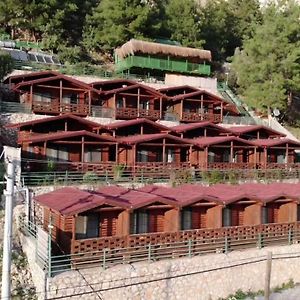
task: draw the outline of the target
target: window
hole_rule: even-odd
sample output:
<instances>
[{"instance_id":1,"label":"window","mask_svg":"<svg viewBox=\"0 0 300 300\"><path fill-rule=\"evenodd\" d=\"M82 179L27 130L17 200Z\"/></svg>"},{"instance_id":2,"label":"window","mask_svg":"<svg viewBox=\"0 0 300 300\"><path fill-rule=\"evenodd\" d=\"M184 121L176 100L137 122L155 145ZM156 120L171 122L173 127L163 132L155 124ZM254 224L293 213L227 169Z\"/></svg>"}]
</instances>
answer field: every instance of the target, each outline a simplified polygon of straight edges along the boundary
<instances>
[{"instance_id":1,"label":"window","mask_svg":"<svg viewBox=\"0 0 300 300\"><path fill-rule=\"evenodd\" d=\"M141 104L141 108L147 110L149 110L150 106L150 101L148 100L146 101L142 101Z\"/></svg>"},{"instance_id":2,"label":"window","mask_svg":"<svg viewBox=\"0 0 300 300\"><path fill-rule=\"evenodd\" d=\"M223 153L223 162L230 162L230 151L227 149L225 149Z\"/></svg>"},{"instance_id":3,"label":"window","mask_svg":"<svg viewBox=\"0 0 300 300\"><path fill-rule=\"evenodd\" d=\"M64 95L62 99L62 103L67 104L78 104L79 100L79 95L75 93L71 93L73 94L68 94Z\"/></svg>"},{"instance_id":4,"label":"window","mask_svg":"<svg viewBox=\"0 0 300 300\"><path fill-rule=\"evenodd\" d=\"M286 163L286 157L285 153L281 153L277 155L277 163Z\"/></svg>"},{"instance_id":5,"label":"window","mask_svg":"<svg viewBox=\"0 0 300 300\"><path fill-rule=\"evenodd\" d=\"M226 227L231 226L231 209L229 208L224 208L222 213L223 223L223 227Z\"/></svg>"},{"instance_id":6,"label":"window","mask_svg":"<svg viewBox=\"0 0 300 300\"><path fill-rule=\"evenodd\" d=\"M99 218L98 214L91 214L87 215L81 215L77 216L76 221L75 227L76 235L76 239L78 239L95 238L99 236Z\"/></svg>"},{"instance_id":7,"label":"window","mask_svg":"<svg viewBox=\"0 0 300 300\"><path fill-rule=\"evenodd\" d=\"M266 207L262 207L262 224L266 224L269 223L268 220L268 208Z\"/></svg>"},{"instance_id":8,"label":"window","mask_svg":"<svg viewBox=\"0 0 300 300\"><path fill-rule=\"evenodd\" d=\"M51 94L49 93L36 93L38 94L34 94L34 101L41 102L45 102L50 103L51 101Z\"/></svg>"},{"instance_id":9,"label":"window","mask_svg":"<svg viewBox=\"0 0 300 300\"><path fill-rule=\"evenodd\" d=\"M101 162L102 160L101 149L85 149L84 158L84 162L88 162L93 163Z\"/></svg>"},{"instance_id":10,"label":"window","mask_svg":"<svg viewBox=\"0 0 300 300\"><path fill-rule=\"evenodd\" d=\"M192 229L192 209L190 208L184 208L181 213L181 229L184 230L188 230Z\"/></svg>"},{"instance_id":11,"label":"window","mask_svg":"<svg viewBox=\"0 0 300 300\"><path fill-rule=\"evenodd\" d=\"M67 149L67 148L59 146L60 147L56 147L52 146L53 147L47 148L46 152L46 156L51 159L54 160L62 160L67 161L69 157L69 155Z\"/></svg>"},{"instance_id":12,"label":"window","mask_svg":"<svg viewBox=\"0 0 300 300\"><path fill-rule=\"evenodd\" d=\"M116 108L123 108L123 99L121 98L117 98L116 101Z\"/></svg>"},{"instance_id":13,"label":"window","mask_svg":"<svg viewBox=\"0 0 300 300\"><path fill-rule=\"evenodd\" d=\"M133 234L137 234L144 233L148 232L148 230L149 224L148 226L149 220L148 212L144 210L140 210L131 214L130 229L130 233Z\"/></svg>"},{"instance_id":14,"label":"window","mask_svg":"<svg viewBox=\"0 0 300 300\"><path fill-rule=\"evenodd\" d=\"M167 154L166 157L166 162L169 163L175 162L175 153L174 149L167 149L166 154Z\"/></svg>"},{"instance_id":15,"label":"window","mask_svg":"<svg viewBox=\"0 0 300 300\"><path fill-rule=\"evenodd\" d=\"M208 152L208 163L214 163L215 161L215 153L213 152Z\"/></svg>"},{"instance_id":16,"label":"window","mask_svg":"<svg viewBox=\"0 0 300 300\"><path fill-rule=\"evenodd\" d=\"M144 150L138 150L137 153L137 162L148 162L148 151Z\"/></svg>"}]
</instances>

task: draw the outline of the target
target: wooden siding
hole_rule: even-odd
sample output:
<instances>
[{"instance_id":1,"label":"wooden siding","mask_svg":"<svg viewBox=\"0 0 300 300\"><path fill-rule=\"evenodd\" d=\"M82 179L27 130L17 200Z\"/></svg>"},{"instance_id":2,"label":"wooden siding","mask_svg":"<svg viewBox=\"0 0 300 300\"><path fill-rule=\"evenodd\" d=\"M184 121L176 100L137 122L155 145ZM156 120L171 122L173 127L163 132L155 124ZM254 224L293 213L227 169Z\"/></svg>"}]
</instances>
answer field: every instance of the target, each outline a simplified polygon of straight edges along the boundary
<instances>
[{"instance_id":1,"label":"wooden siding","mask_svg":"<svg viewBox=\"0 0 300 300\"><path fill-rule=\"evenodd\" d=\"M149 232L164 232L165 220L165 219L164 215L166 210L164 209L152 209L150 210L149 211Z\"/></svg>"}]
</instances>

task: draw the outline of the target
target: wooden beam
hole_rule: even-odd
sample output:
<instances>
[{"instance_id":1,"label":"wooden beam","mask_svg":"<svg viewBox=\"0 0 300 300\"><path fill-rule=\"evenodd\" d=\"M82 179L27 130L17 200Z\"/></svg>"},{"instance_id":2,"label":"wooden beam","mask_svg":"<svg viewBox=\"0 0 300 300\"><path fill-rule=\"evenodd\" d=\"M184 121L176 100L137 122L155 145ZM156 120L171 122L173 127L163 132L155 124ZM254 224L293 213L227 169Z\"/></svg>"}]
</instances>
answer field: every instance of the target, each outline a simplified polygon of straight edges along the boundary
<instances>
[{"instance_id":1,"label":"wooden beam","mask_svg":"<svg viewBox=\"0 0 300 300\"><path fill-rule=\"evenodd\" d=\"M162 97L160 97L159 101L160 99L160 119L162 119Z\"/></svg>"},{"instance_id":2,"label":"wooden beam","mask_svg":"<svg viewBox=\"0 0 300 300\"><path fill-rule=\"evenodd\" d=\"M230 146L230 161L232 164L233 160L233 141L231 141Z\"/></svg>"},{"instance_id":3,"label":"wooden beam","mask_svg":"<svg viewBox=\"0 0 300 300\"><path fill-rule=\"evenodd\" d=\"M165 152L166 148L165 137L163 140L163 151L162 158L163 162L166 162L166 153Z\"/></svg>"},{"instance_id":4,"label":"wooden beam","mask_svg":"<svg viewBox=\"0 0 300 300\"><path fill-rule=\"evenodd\" d=\"M63 91L62 87L63 89L62 80L60 80L59 93L59 101L60 105L62 102L63 92Z\"/></svg>"},{"instance_id":5,"label":"wooden beam","mask_svg":"<svg viewBox=\"0 0 300 300\"><path fill-rule=\"evenodd\" d=\"M33 107L33 86L31 83L30 88L30 101L31 111Z\"/></svg>"},{"instance_id":6,"label":"wooden beam","mask_svg":"<svg viewBox=\"0 0 300 300\"><path fill-rule=\"evenodd\" d=\"M180 112L180 119L184 118L183 117L183 99L181 99L180 107L181 105Z\"/></svg>"},{"instance_id":7,"label":"wooden beam","mask_svg":"<svg viewBox=\"0 0 300 300\"><path fill-rule=\"evenodd\" d=\"M88 114L91 115L91 92L89 89L88 94Z\"/></svg>"},{"instance_id":8,"label":"wooden beam","mask_svg":"<svg viewBox=\"0 0 300 300\"><path fill-rule=\"evenodd\" d=\"M85 140L84 136L82 136L81 141L81 161L83 164L84 160L84 155L85 147L84 146Z\"/></svg>"},{"instance_id":9,"label":"wooden beam","mask_svg":"<svg viewBox=\"0 0 300 300\"><path fill-rule=\"evenodd\" d=\"M67 87L62 87L62 90L67 90L74 91L85 92L88 90L84 89L77 88ZM60 86L43 85L39 85L39 84L35 86L45 88L57 89L61 89Z\"/></svg>"},{"instance_id":10,"label":"wooden beam","mask_svg":"<svg viewBox=\"0 0 300 300\"><path fill-rule=\"evenodd\" d=\"M200 108L201 112L201 120L203 120L203 113L204 115L203 106L203 93L201 96Z\"/></svg>"},{"instance_id":11,"label":"wooden beam","mask_svg":"<svg viewBox=\"0 0 300 300\"><path fill-rule=\"evenodd\" d=\"M141 116L140 115L140 88L138 88L137 103L137 117Z\"/></svg>"}]
</instances>

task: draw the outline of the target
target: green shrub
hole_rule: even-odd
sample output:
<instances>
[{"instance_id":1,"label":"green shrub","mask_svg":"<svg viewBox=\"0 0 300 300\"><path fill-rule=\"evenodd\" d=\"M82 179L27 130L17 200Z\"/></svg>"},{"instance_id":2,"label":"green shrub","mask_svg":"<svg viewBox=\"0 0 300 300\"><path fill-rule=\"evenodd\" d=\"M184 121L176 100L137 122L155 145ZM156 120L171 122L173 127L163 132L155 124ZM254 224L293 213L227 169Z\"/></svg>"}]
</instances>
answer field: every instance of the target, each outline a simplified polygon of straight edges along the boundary
<instances>
[{"instance_id":1,"label":"green shrub","mask_svg":"<svg viewBox=\"0 0 300 300\"><path fill-rule=\"evenodd\" d=\"M98 175L96 173L92 172L86 172L83 176L83 182L86 183L93 183L97 181L98 179Z\"/></svg>"}]
</instances>

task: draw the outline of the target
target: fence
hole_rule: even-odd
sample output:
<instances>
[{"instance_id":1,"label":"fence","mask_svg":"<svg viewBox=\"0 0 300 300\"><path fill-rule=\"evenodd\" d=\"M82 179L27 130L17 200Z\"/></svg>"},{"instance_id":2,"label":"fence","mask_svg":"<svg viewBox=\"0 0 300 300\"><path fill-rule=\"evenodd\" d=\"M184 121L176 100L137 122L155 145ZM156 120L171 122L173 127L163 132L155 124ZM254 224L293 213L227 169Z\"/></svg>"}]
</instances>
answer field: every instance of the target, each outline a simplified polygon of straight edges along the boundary
<instances>
[{"instance_id":1,"label":"fence","mask_svg":"<svg viewBox=\"0 0 300 300\"><path fill-rule=\"evenodd\" d=\"M7 113L31 113L31 108L27 105L23 103L14 102L10 102L0 101L0 112Z\"/></svg>"},{"instance_id":2,"label":"fence","mask_svg":"<svg viewBox=\"0 0 300 300\"><path fill-rule=\"evenodd\" d=\"M60 171L48 172L50 171L32 172L22 172L22 180L24 184L28 186L51 185L69 185L82 183L89 184L109 184L126 182L127 183L138 183L149 184L157 182L171 182L174 184L198 182L211 184L222 183L230 183L235 184L246 180L253 181L266 182L279 181L291 179L300 179L300 169L268 169L264 170L250 169L223 170L211 169L206 171L191 168L181 169L164 168L162 172L158 171L144 170L142 168L137 172L127 171L115 172L108 169L104 170L101 175L94 172Z\"/></svg>"},{"instance_id":3,"label":"fence","mask_svg":"<svg viewBox=\"0 0 300 300\"><path fill-rule=\"evenodd\" d=\"M289 245L299 243L300 239L300 222L294 223L272 224L268 224L252 226L244 226L228 227L216 229L203 229L186 231L182 231L178 233L159 233L163 235L173 236L173 238L167 238L160 243L151 243L140 245L133 244L129 247L111 248L104 248L99 251L86 251L73 254L59 255L38 255L39 259L43 258L41 268L47 272L49 277L71 269L81 269L99 266L106 268L116 265L146 261L150 262L165 259L170 259L184 257L189 257L213 253L227 253L231 251L253 248L262 248L267 246L282 245ZM154 234L130 235L131 239L150 241L147 237ZM32 223L27 224L23 222L21 226L23 233L36 237L26 228L32 226ZM84 242L89 240L79 240L78 242Z\"/></svg>"}]
</instances>

